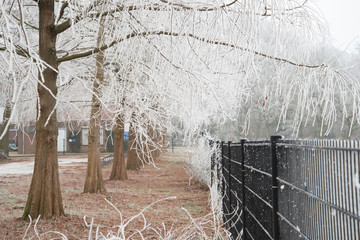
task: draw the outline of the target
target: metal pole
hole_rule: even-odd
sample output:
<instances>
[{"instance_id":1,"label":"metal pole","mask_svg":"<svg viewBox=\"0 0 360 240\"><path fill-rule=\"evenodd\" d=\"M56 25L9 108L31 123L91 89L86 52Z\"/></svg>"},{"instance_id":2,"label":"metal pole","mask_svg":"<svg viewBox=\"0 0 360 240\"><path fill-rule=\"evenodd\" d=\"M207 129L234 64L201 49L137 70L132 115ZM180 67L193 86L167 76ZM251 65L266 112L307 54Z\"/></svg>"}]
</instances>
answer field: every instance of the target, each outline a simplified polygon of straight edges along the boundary
<instances>
[{"instance_id":1,"label":"metal pole","mask_svg":"<svg viewBox=\"0 0 360 240\"><path fill-rule=\"evenodd\" d=\"M275 240L279 240L280 238L280 233L278 213L278 185L277 176L278 178L277 165L276 142L283 137L279 136L271 136L270 140L271 144L271 150L270 148L271 153L272 163L272 208L273 232L273 239Z\"/></svg>"},{"instance_id":2,"label":"metal pole","mask_svg":"<svg viewBox=\"0 0 360 240\"><path fill-rule=\"evenodd\" d=\"M172 153L174 153L174 138L172 136Z\"/></svg>"},{"instance_id":3,"label":"metal pole","mask_svg":"<svg viewBox=\"0 0 360 240\"><path fill-rule=\"evenodd\" d=\"M243 139L241 141L241 173L242 193L242 214L243 232L243 239L245 240L247 239L246 224L246 203L245 184L245 156L244 145L246 141L247 140Z\"/></svg>"},{"instance_id":4,"label":"metal pole","mask_svg":"<svg viewBox=\"0 0 360 240\"><path fill-rule=\"evenodd\" d=\"M22 131L23 129L22 134L22 154L26 153L25 152L25 135L24 130L25 132L24 121L23 123L23 127Z\"/></svg>"},{"instance_id":5,"label":"metal pole","mask_svg":"<svg viewBox=\"0 0 360 240\"><path fill-rule=\"evenodd\" d=\"M65 139L63 139L63 155L65 155Z\"/></svg>"}]
</instances>

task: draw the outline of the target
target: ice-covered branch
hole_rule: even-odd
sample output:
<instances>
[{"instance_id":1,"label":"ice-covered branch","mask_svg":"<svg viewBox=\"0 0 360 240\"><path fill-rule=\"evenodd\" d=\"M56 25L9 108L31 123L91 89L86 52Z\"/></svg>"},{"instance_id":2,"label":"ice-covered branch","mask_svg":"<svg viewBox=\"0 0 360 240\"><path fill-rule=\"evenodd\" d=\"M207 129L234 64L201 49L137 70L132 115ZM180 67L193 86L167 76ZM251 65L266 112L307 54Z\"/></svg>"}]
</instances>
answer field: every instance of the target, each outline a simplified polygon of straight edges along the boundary
<instances>
[{"instance_id":1,"label":"ice-covered branch","mask_svg":"<svg viewBox=\"0 0 360 240\"><path fill-rule=\"evenodd\" d=\"M162 2L172 6L176 6L181 8L182 9L186 10L203 11L212 11L228 7L239 1L237 0L235 0L229 3L221 5L222 6L213 7L215 6L207 6L198 8L183 4L184 3L177 3L172 1L164 0L159 0Z\"/></svg>"},{"instance_id":2,"label":"ice-covered branch","mask_svg":"<svg viewBox=\"0 0 360 240\"><path fill-rule=\"evenodd\" d=\"M235 44L230 43L216 40L212 40L189 33L180 33L165 31L152 31L150 32L147 31L143 32L133 32L130 34L126 35L126 37L115 40L110 43L103 46L99 48L95 48L84 52L66 56L58 59L58 63L89 56L98 52L103 51L114 46L114 45L124 41L125 40L140 36L161 35L167 36L182 37L190 37L199 41L211 44L229 47L238 49L247 52L249 52L262 57L278 61L299 67L312 68L321 68L327 66L324 64L314 65L310 65L302 63L298 63L294 61L284 58L270 55L259 51L248 48L242 47Z\"/></svg>"}]
</instances>

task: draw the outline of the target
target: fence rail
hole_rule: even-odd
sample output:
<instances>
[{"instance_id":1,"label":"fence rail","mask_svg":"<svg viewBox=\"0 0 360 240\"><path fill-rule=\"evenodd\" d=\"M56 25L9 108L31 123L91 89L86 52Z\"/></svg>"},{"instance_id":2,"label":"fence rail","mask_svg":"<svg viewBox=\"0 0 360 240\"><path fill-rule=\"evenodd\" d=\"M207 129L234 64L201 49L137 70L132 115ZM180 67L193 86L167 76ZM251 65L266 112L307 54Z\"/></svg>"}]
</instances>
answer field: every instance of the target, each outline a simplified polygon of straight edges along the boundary
<instances>
[{"instance_id":1,"label":"fence rail","mask_svg":"<svg viewBox=\"0 0 360 240\"><path fill-rule=\"evenodd\" d=\"M100 159L101 165L102 167L105 166L110 163L114 161L114 155L112 154L107 156L106 156Z\"/></svg>"},{"instance_id":2,"label":"fence rail","mask_svg":"<svg viewBox=\"0 0 360 240\"><path fill-rule=\"evenodd\" d=\"M233 239L284 239L288 240L297 239L319 239L360 240L360 146L359 141L342 140L284 140L274 135L269 141L254 141L250 142L243 140L238 143L216 142L222 156L218 160L213 156L211 160L212 180L213 184L217 183L220 190L223 195L223 206L224 222L231 234ZM214 181L216 177L220 181Z\"/></svg>"}]
</instances>

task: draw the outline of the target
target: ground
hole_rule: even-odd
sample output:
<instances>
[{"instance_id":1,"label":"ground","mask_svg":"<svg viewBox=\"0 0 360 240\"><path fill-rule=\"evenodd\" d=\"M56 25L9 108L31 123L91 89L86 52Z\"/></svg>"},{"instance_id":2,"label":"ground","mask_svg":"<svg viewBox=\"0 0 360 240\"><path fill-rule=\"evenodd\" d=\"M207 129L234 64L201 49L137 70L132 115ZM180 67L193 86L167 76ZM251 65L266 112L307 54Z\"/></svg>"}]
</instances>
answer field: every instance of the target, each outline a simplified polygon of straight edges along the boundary
<instances>
[{"instance_id":1,"label":"ground","mask_svg":"<svg viewBox=\"0 0 360 240\"><path fill-rule=\"evenodd\" d=\"M191 223L187 210L193 218L201 217L209 213L209 191L193 182L189 186L189 177L184 169L184 161L189 157L186 149L178 148L175 153L165 152L156 162L156 166L146 165L137 171L128 171L128 181L108 181L111 169L111 163L103 168L103 174L107 190L106 194L82 194L86 171L86 163L82 160L87 156L74 156L60 157L61 161L65 162L64 158L73 159L68 163L60 164L60 178L65 211L67 215L58 219L40 220L36 227L39 235L48 231L55 231L63 233L69 239L88 239L89 230L84 221L84 215L89 224L93 218L93 232L99 224L99 230L104 234L111 230L112 226L121 225L121 218L115 207L120 211L124 220L136 215L149 205L155 203L143 212L147 223L155 229L164 229L164 225L167 230L180 228ZM16 166L23 166L23 169L18 169L16 173L9 173L9 161L0 163L0 239L22 239L29 223L18 219L22 214L26 201L32 175L26 171L33 160L33 157L14 157L10 162L16 162ZM136 229L141 229L144 224L144 219L140 216L132 221L126 228L128 234L134 233ZM143 233L151 239L156 239L154 232L148 230ZM33 223L27 234L27 239L35 235ZM55 235L48 233L43 239L49 239ZM138 235L132 239L141 239ZM112 206L106 200L111 201Z\"/></svg>"}]
</instances>

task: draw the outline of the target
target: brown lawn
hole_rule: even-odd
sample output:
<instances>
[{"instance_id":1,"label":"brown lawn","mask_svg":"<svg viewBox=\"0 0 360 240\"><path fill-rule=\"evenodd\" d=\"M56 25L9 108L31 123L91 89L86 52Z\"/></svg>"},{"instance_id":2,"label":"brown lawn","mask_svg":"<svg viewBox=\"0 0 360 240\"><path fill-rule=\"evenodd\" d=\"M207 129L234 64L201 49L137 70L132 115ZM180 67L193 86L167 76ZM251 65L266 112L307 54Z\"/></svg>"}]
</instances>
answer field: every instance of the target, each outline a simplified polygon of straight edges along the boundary
<instances>
[{"instance_id":1,"label":"brown lawn","mask_svg":"<svg viewBox=\"0 0 360 240\"><path fill-rule=\"evenodd\" d=\"M111 163L103 168L103 173L107 190L107 194L83 194L82 191L84 183L86 170L86 163L74 163L60 167L61 186L66 216L57 219L43 220L38 221L36 229L39 235L48 231L57 231L63 233L69 239L87 239L90 227L85 226L84 217L90 223L93 217L93 232L99 224L99 230L105 234L114 226L120 225L121 221L120 214L105 199L109 200L122 214L123 221L137 214L149 205L162 199L144 211L144 215L148 224L155 229L172 229L177 229L190 223L189 217L184 208L195 218L201 217L209 213L209 192L193 183L189 186L189 177L185 171L183 161L187 159L188 155L185 148L177 148L175 153L165 152L156 162L156 168L151 165L146 165L138 171L128 171L128 181L107 181L111 168ZM12 175L0 176L0 239L22 239L29 223L18 219L22 214L26 201L31 179L31 174L25 175ZM126 229L129 234L142 227L144 223L142 216L132 221ZM156 239L154 232L148 230L144 234L151 239ZM27 239L35 235L33 223L27 235ZM33 161L33 157L22 159L18 157L12 161L21 160L22 162ZM43 236L43 239L50 239L56 235L48 234ZM0 168L6 163L0 163ZM141 239L136 236L132 239ZM111 230L117 231L117 227Z\"/></svg>"}]
</instances>

